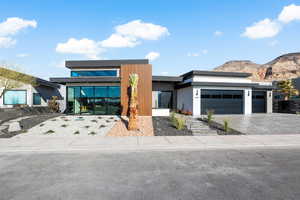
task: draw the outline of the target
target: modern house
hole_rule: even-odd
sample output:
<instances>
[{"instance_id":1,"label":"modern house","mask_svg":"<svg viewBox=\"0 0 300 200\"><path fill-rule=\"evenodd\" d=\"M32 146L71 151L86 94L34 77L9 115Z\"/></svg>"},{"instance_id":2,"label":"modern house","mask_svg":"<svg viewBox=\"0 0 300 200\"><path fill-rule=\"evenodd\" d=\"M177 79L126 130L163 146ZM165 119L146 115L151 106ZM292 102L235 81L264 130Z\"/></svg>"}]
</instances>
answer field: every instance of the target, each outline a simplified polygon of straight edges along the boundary
<instances>
[{"instance_id":1,"label":"modern house","mask_svg":"<svg viewBox=\"0 0 300 200\"><path fill-rule=\"evenodd\" d=\"M179 76L152 76L152 66L146 58L139 60L98 60L76 61L66 61L66 67L70 69L70 77L54 78L50 78L50 82L61 85L60 93L64 96L65 112L71 114L83 114L112 115L117 114L126 115L128 112L129 96L129 75L136 72L139 76L138 94L139 106L139 115L148 116L168 115L170 109L179 110L190 113L194 116L205 115L207 110L214 110L215 114L237 114L268 113L272 113L272 83L259 83L253 82L248 78L251 74L246 73L199 71L194 70Z\"/></svg>"},{"instance_id":2,"label":"modern house","mask_svg":"<svg viewBox=\"0 0 300 200\"><path fill-rule=\"evenodd\" d=\"M56 96L62 99L62 97L60 91L60 85L35 77L18 72L15 72L21 74L24 76L29 76L34 80L35 84L23 83L17 84L21 86L11 89L7 89L4 91L2 91L5 89L0 87L0 93L4 92L3 93L2 97L0 97L0 108L11 108L15 106L26 105L31 107L40 106L47 106L47 102L53 97L51 96Z\"/></svg>"}]
</instances>

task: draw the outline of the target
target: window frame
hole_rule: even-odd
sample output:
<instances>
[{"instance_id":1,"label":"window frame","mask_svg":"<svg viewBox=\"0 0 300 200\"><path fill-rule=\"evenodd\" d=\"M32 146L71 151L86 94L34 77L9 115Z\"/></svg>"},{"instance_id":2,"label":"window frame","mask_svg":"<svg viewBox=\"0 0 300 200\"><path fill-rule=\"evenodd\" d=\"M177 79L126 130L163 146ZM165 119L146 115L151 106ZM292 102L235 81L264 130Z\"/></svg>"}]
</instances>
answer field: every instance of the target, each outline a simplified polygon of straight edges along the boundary
<instances>
[{"instance_id":1,"label":"window frame","mask_svg":"<svg viewBox=\"0 0 300 200\"><path fill-rule=\"evenodd\" d=\"M3 99L3 105L27 105L27 90L15 89L17 90L12 89L10 90L4 90ZM25 92L25 103L23 104L7 104L5 101L5 96L6 92L8 92L9 91L21 91Z\"/></svg>"},{"instance_id":2,"label":"window frame","mask_svg":"<svg viewBox=\"0 0 300 200\"><path fill-rule=\"evenodd\" d=\"M41 93L35 92L37 93L33 93L32 97L33 99L32 104L35 105L42 105L42 98L40 94ZM35 104L35 95L38 95L39 97L39 104Z\"/></svg>"},{"instance_id":3,"label":"window frame","mask_svg":"<svg viewBox=\"0 0 300 200\"><path fill-rule=\"evenodd\" d=\"M102 70L75 70L70 72L70 77L118 77L118 70L116 69L104 69ZM115 75L108 75L98 76L100 75L96 76L98 75L91 76L87 75L85 76L79 75L81 76L74 76L73 73L84 72L90 73L91 72L106 72L104 71L109 71L113 72L111 71L115 72Z\"/></svg>"}]
</instances>

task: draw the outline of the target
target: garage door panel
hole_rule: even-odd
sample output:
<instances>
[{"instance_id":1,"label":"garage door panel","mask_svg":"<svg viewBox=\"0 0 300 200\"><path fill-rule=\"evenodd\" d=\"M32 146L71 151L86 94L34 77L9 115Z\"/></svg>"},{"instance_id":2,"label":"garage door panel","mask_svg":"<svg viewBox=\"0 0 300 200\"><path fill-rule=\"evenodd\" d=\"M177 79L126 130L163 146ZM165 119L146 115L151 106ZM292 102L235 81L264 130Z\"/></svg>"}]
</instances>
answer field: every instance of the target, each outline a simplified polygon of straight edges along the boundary
<instances>
[{"instance_id":1,"label":"garage door panel","mask_svg":"<svg viewBox=\"0 0 300 200\"><path fill-rule=\"evenodd\" d=\"M243 91L233 90L202 90L201 101L201 112L202 114L206 114L207 110L214 110L215 115L216 114L242 114L243 112Z\"/></svg>"},{"instance_id":2,"label":"garage door panel","mask_svg":"<svg viewBox=\"0 0 300 200\"><path fill-rule=\"evenodd\" d=\"M252 112L255 113L266 113L266 92L264 91L253 91L252 94Z\"/></svg>"}]
</instances>

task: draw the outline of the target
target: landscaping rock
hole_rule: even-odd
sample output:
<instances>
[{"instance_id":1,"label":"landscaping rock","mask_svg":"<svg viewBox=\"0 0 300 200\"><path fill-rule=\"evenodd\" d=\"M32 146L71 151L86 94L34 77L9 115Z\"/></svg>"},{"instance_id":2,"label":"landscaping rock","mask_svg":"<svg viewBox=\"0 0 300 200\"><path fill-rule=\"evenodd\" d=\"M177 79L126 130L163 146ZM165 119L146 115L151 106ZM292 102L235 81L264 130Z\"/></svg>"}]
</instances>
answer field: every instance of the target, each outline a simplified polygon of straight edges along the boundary
<instances>
[{"instance_id":1,"label":"landscaping rock","mask_svg":"<svg viewBox=\"0 0 300 200\"><path fill-rule=\"evenodd\" d=\"M10 123L8 130L8 132L14 132L21 131L22 130L19 122L14 122Z\"/></svg>"}]
</instances>

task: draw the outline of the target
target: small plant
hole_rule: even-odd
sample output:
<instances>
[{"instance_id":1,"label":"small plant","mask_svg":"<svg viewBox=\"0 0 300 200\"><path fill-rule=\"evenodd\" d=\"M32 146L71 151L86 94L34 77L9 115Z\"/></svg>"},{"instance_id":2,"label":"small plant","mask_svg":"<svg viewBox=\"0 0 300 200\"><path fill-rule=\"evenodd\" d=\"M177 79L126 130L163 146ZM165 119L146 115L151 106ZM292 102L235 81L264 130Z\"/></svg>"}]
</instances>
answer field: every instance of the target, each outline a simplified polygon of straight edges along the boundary
<instances>
[{"instance_id":1,"label":"small plant","mask_svg":"<svg viewBox=\"0 0 300 200\"><path fill-rule=\"evenodd\" d=\"M46 124L40 124L40 127L42 127Z\"/></svg>"},{"instance_id":2,"label":"small plant","mask_svg":"<svg viewBox=\"0 0 300 200\"><path fill-rule=\"evenodd\" d=\"M83 127L87 129L91 126L86 125L88 126L85 126Z\"/></svg>"},{"instance_id":3,"label":"small plant","mask_svg":"<svg viewBox=\"0 0 300 200\"><path fill-rule=\"evenodd\" d=\"M208 110L206 111L207 115L207 122L210 124L213 119L214 110Z\"/></svg>"},{"instance_id":4,"label":"small plant","mask_svg":"<svg viewBox=\"0 0 300 200\"><path fill-rule=\"evenodd\" d=\"M52 99L48 101L48 106L52 112L56 112L56 113L60 112L60 105L58 101L58 97L56 96L52 96Z\"/></svg>"},{"instance_id":5,"label":"small plant","mask_svg":"<svg viewBox=\"0 0 300 200\"><path fill-rule=\"evenodd\" d=\"M115 119L112 117L108 118L111 119Z\"/></svg>"},{"instance_id":6,"label":"small plant","mask_svg":"<svg viewBox=\"0 0 300 200\"><path fill-rule=\"evenodd\" d=\"M91 120L91 122L97 123L99 121L95 120Z\"/></svg>"},{"instance_id":7,"label":"small plant","mask_svg":"<svg viewBox=\"0 0 300 200\"><path fill-rule=\"evenodd\" d=\"M183 118L179 117L175 117L174 121L172 121L174 127L178 130L183 130L185 126L185 120Z\"/></svg>"},{"instance_id":8,"label":"small plant","mask_svg":"<svg viewBox=\"0 0 300 200\"><path fill-rule=\"evenodd\" d=\"M300 115L300 112L296 112L296 115Z\"/></svg>"},{"instance_id":9,"label":"small plant","mask_svg":"<svg viewBox=\"0 0 300 200\"><path fill-rule=\"evenodd\" d=\"M228 133L230 129L229 125L229 121L226 119L222 122L224 123L223 127L224 125L224 130L227 134Z\"/></svg>"},{"instance_id":10,"label":"small plant","mask_svg":"<svg viewBox=\"0 0 300 200\"><path fill-rule=\"evenodd\" d=\"M43 134L47 134L45 135L50 134L56 133L52 130L49 130Z\"/></svg>"},{"instance_id":11,"label":"small plant","mask_svg":"<svg viewBox=\"0 0 300 200\"><path fill-rule=\"evenodd\" d=\"M75 134L73 135L76 135L81 134L79 133L81 132L77 131L73 133Z\"/></svg>"},{"instance_id":12,"label":"small plant","mask_svg":"<svg viewBox=\"0 0 300 200\"><path fill-rule=\"evenodd\" d=\"M98 117L98 119L102 119L102 117Z\"/></svg>"},{"instance_id":13,"label":"small plant","mask_svg":"<svg viewBox=\"0 0 300 200\"><path fill-rule=\"evenodd\" d=\"M170 116L172 124L174 124L176 120L176 116L175 112L171 112L171 116Z\"/></svg>"},{"instance_id":14,"label":"small plant","mask_svg":"<svg viewBox=\"0 0 300 200\"><path fill-rule=\"evenodd\" d=\"M65 124L61 125L61 127L66 128L67 126L68 125Z\"/></svg>"},{"instance_id":15,"label":"small plant","mask_svg":"<svg viewBox=\"0 0 300 200\"><path fill-rule=\"evenodd\" d=\"M100 128L105 128L107 126L103 125L100 125L99 129Z\"/></svg>"},{"instance_id":16,"label":"small plant","mask_svg":"<svg viewBox=\"0 0 300 200\"><path fill-rule=\"evenodd\" d=\"M27 133L29 131L27 130L22 130L21 133Z\"/></svg>"},{"instance_id":17,"label":"small plant","mask_svg":"<svg viewBox=\"0 0 300 200\"><path fill-rule=\"evenodd\" d=\"M107 124L108 123L112 122L110 120L106 120Z\"/></svg>"},{"instance_id":18,"label":"small plant","mask_svg":"<svg viewBox=\"0 0 300 200\"><path fill-rule=\"evenodd\" d=\"M95 135L98 134L93 131L88 134L90 135Z\"/></svg>"},{"instance_id":19,"label":"small plant","mask_svg":"<svg viewBox=\"0 0 300 200\"><path fill-rule=\"evenodd\" d=\"M53 119L50 121L57 121L57 119Z\"/></svg>"},{"instance_id":20,"label":"small plant","mask_svg":"<svg viewBox=\"0 0 300 200\"><path fill-rule=\"evenodd\" d=\"M64 119L64 121L71 121L68 119Z\"/></svg>"}]
</instances>

